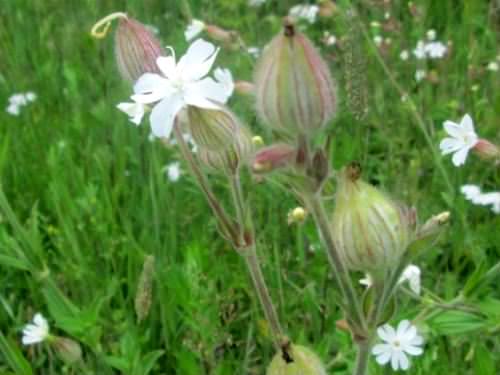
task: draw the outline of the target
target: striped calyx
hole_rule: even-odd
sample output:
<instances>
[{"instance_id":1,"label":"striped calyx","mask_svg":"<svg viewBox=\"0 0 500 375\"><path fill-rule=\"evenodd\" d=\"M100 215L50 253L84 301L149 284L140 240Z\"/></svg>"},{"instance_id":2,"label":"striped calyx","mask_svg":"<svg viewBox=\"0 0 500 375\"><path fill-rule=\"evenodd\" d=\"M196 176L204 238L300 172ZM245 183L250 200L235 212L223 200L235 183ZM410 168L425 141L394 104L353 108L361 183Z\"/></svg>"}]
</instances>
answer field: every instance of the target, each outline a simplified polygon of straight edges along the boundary
<instances>
[{"instance_id":1,"label":"striped calyx","mask_svg":"<svg viewBox=\"0 0 500 375\"><path fill-rule=\"evenodd\" d=\"M351 165L339 172L336 202L332 223L332 229L337 249L349 268L378 275L398 263L414 236L415 217L412 212L397 204L378 189L360 179L360 171L358 166Z\"/></svg>"},{"instance_id":2,"label":"striped calyx","mask_svg":"<svg viewBox=\"0 0 500 375\"><path fill-rule=\"evenodd\" d=\"M328 67L307 37L296 30L293 25L286 19L284 30L272 40L264 50L256 68L255 77L255 90L257 111L264 121L273 128L288 136L294 137L298 134L312 135L316 131L324 126L335 114L336 104L336 98L335 85Z\"/></svg>"},{"instance_id":3,"label":"striped calyx","mask_svg":"<svg viewBox=\"0 0 500 375\"><path fill-rule=\"evenodd\" d=\"M118 67L120 73L124 79L129 81L134 82L145 73L160 73L156 61L158 57L165 54L159 42L145 26L132 18L127 17L120 19L115 35L115 54Z\"/></svg>"},{"instance_id":4,"label":"striped calyx","mask_svg":"<svg viewBox=\"0 0 500 375\"><path fill-rule=\"evenodd\" d=\"M290 356L289 360L285 360L282 352L277 353L272 360L266 371L266 375L328 375L320 358L310 349L306 347L298 345L291 345L288 351L288 355Z\"/></svg>"}]
</instances>

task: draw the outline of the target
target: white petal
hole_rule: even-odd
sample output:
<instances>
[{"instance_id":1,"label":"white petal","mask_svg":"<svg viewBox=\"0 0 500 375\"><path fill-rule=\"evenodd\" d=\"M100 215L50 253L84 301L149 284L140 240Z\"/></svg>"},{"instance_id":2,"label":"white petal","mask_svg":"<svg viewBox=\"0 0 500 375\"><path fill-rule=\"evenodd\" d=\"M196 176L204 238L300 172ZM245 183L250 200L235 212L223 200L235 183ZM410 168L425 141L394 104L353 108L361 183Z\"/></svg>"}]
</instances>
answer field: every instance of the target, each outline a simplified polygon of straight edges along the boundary
<instances>
[{"instance_id":1,"label":"white petal","mask_svg":"<svg viewBox=\"0 0 500 375\"><path fill-rule=\"evenodd\" d=\"M481 194L474 199L474 203L485 205L495 204L500 201L500 193L496 192L490 192L492 193L487 193Z\"/></svg>"},{"instance_id":2,"label":"white petal","mask_svg":"<svg viewBox=\"0 0 500 375\"><path fill-rule=\"evenodd\" d=\"M418 346L422 345L424 341L422 336L418 335L417 335L408 343L409 345Z\"/></svg>"},{"instance_id":3,"label":"white petal","mask_svg":"<svg viewBox=\"0 0 500 375\"><path fill-rule=\"evenodd\" d=\"M377 329L377 333L379 337L383 340L387 342L392 341L396 336L396 332L393 327L388 324L385 324Z\"/></svg>"},{"instance_id":4,"label":"white petal","mask_svg":"<svg viewBox=\"0 0 500 375\"><path fill-rule=\"evenodd\" d=\"M177 68L185 81L195 81L207 75L216 59L219 49L216 49L214 45L202 39L198 39L189 47L187 52L179 61Z\"/></svg>"},{"instance_id":5,"label":"white petal","mask_svg":"<svg viewBox=\"0 0 500 375\"><path fill-rule=\"evenodd\" d=\"M475 134L475 131L473 121L469 114L465 114L461 121L461 124L460 124L467 132L471 132Z\"/></svg>"},{"instance_id":6,"label":"white petal","mask_svg":"<svg viewBox=\"0 0 500 375\"><path fill-rule=\"evenodd\" d=\"M191 41L193 39L198 35L204 30L205 26L204 22L196 19L193 19L184 32L185 38L187 41Z\"/></svg>"},{"instance_id":7,"label":"white petal","mask_svg":"<svg viewBox=\"0 0 500 375\"><path fill-rule=\"evenodd\" d=\"M393 369L394 370L398 370L399 368L399 357L398 352L394 352L391 357L391 366Z\"/></svg>"},{"instance_id":8,"label":"white petal","mask_svg":"<svg viewBox=\"0 0 500 375\"><path fill-rule=\"evenodd\" d=\"M421 355L423 353L423 349L421 347L409 345L407 345L404 347L404 351L409 354L415 356Z\"/></svg>"},{"instance_id":9,"label":"white petal","mask_svg":"<svg viewBox=\"0 0 500 375\"><path fill-rule=\"evenodd\" d=\"M403 370L407 370L409 367L409 361L407 357L404 353L405 352L398 352L397 355L399 363L400 368Z\"/></svg>"},{"instance_id":10,"label":"white petal","mask_svg":"<svg viewBox=\"0 0 500 375\"><path fill-rule=\"evenodd\" d=\"M400 338L404 337L409 329L411 329L411 323L407 320L402 320L398 325L396 335Z\"/></svg>"},{"instance_id":11,"label":"white petal","mask_svg":"<svg viewBox=\"0 0 500 375\"><path fill-rule=\"evenodd\" d=\"M230 70L228 69L226 69L218 68L214 70L214 76L218 83L220 83L225 88L227 97L228 98L231 96L234 90L234 83L232 75Z\"/></svg>"},{"instance_id":12,"label":"white petal","mask_svg":"<svg viewBox=\"0 0 500 375\"><path fill-rule=\"evenodd\" d=\"M390 344L378 344L374 346L372 350L372 354L378 356L376 355L380 355L383 353L392 351L392 348Z\"/></svg>"},{"instance_id":13,"label":"white petal","mask_svg":"<svg viewBox=\"0 0 500 375\"><path fill-rule=\"evenodd\" d=\"M461 192L465 195L466 199L471 200L472 200L476 197L478 197L481 193L479 186L470 184L468 185L463 185L461 188Z\"/></svg>"},{"instance_id":14,"label":"white petal","mask_svg":"<svg viewBox=\"0 0 500 375\"><path fill-rule=\"evenodd\" d=\"M176 76L176 68L175 55L170 55L172 56L161 56L157 58L156 63L161 72L168 78L173 80Z\"/></svg>"},{"instance_id":15,"label":"white petal","mask_svg":"<svg viewBox=\"0 0 500 375\"><path fill-rule=\"evenodd\" d=\"M185 104L181 97L177 96L172 96L164 99L155 106L152 111L150 116L150 120L153 134L157 137L164 138L168 138L173 128L175 118L177 114L182 108Z\"/></svg>"},{"instance_id":16,"label":"white petal","mask_svg":"<svg viewBox=\"0 0 500 375\"><path fill-rule=\"evenodd\" d=\"M173 91L172 85L169 80L164 78L157 74L149 73L144 73L138 80L134 86L134 93L136 94L131 97L135 102L144 104L148 104L156 102L161 100L166 97L171 95Z\"/></svg>"},{"instance_id":17,"label":"white petal","mask_svg":"<svg viewBox=\"0 0 500 375\"><path fill-rule=\"evenodd\" d=\"M46 319L40 313L36 313L33 319L33 321L35 324L36 325L44 329L44 330L48 330L48 323Z\"/></svg>"},{"instance_id":18,"label":"white petal","mask_svg":"<svg viewBox=\"0 0 500 375\"><path fill-rule=\"evenodd\" d=\"M390 351L388 351L376 356L376 360L380 365L384 365L388 363L391 360L392 354Z\"/></svg>"},{"instance_id":19,"label":"white petal","mask_svg":"<svg viewBox=\"0 0 500 375\"><path fill-rule=\"evenodd\" d=\"M200 107L205 108L204 106L194 103L201 100L200 98L208 99L215 102L223 104L227 103L228 96L228 92L225 86L221 84L216 82L212 78L208 77L202 80L189 84L185 87L185 91L184 96L186 101L189 104Z\"/></svg>"},{"instance_id":20,"label":"white petal","mask_svg":"<svg viewBox=\"0 0 500 375\"><path fill-rule=\"evenodd\" d=\"M455 138L461 137L464 133L464 129L465 130L462 126L451 121L445 121L443 125L446 132L451 136Z\"/></svg>"},{"instance_id":21,"label":"white petal","mask_svg":"<svg viewBox=\"0 0 500 375\"><path fill-rule=\"evenodd\" d=\"M462 148L464 145L463 141L458 140L454 138L446 138L441 141L439 146L442 153L444 155L452 153Z\"/></svg>"},{"instance_id":22,"label":"white petal","mask_svg":"<svg viewBox=\"0 0 500 375\"><path fill-rule=\"evenodd\" d=\"M468 147L464 147L454 153L452 157L452 161L454 165L458 167L464 164L466 160L469 150L469 148Z\"/></svg>"}]
</instances>

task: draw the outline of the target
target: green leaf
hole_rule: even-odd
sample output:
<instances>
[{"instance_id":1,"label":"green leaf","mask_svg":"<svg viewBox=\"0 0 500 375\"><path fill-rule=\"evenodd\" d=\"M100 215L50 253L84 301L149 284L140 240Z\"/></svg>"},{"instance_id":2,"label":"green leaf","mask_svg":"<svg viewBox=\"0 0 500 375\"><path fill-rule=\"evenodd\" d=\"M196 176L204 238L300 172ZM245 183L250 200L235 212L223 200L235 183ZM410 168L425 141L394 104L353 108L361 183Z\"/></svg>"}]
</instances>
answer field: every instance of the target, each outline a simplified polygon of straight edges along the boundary
<instances>
[{"instance_id":1,"label":"green leaf","mask_svg":"<svg viewBox=\"0 0 500 375\"><path fill-rule=\"evenodd\" d=\"M485 327L486 321L482 318L476 315L459 311L447 311L432 319L429 323L432 328L439 334L450 335L462 334L474 331L477 331Z\"/></svg>"},{"instance_id":2,"label":"green leaf","mask_svg":"<svg viewBox=\"0 0 500 375\"><path fill-rule=\"evenodd\" d=\"M494 360L492 356L492 352L486 348L485 344L479 344L475 347L473 364L474 370L474 375L496 375Z\"/></svg>"},{"instance_id":3,"label":"green leaf","mask_svg":"<svg viewBox=\"0 0 500 375\"><path fill-rule=\"evenodd\" d=\"M157 350L151 352L147 354L142 358L141 373L143 375L147 375L153 368L159 358L164 354L164 350Z\"/></svg>"},{"instance_id":4,"label":"green leaf","mask_svg":"<svg viewBox=\"0 0 500 375\"><path fill-rule=\"evenodd\" d=\"M15 344L11 342L0 332L0 351L5 361L9 366L16 374L29 375L33 373L32 369L29 363L25 358L22 353Z\"/></svg>"}]
</instances>

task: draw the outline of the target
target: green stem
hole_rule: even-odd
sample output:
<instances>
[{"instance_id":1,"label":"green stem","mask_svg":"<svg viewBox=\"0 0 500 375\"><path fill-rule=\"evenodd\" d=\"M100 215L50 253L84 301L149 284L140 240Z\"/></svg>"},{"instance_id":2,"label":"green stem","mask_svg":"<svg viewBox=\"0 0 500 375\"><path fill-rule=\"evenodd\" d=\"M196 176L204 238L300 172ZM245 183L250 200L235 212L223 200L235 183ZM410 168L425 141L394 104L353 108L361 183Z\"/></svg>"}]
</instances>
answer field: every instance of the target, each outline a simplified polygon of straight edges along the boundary
<instances>
[{"instance_id":1,"label":"green stem","mask_svg":"<svg viewBox=\"0 0 500 375\"><path fill-rule=\"evenodd\" d=\"M351 314L347 317L353 321L362 332L354 332L357 333L366 333L366 325L365 318L360 305L358 296L350 279L347 268L336 249L328 218L323 206L321 199L318 193L306 194L305 199L313 216L327 251L327 258L333 270L333 275L342 292L348 309L351 309Z\"/></svg>"},{"instance_id":2,"label":"green stem","mask_svg":"<svg viewBox=\"0 0 500 375\"><path fill-rule=\"evenodd\" d=\"M357 343L358 348L354 371L352 375L366 375L367 371L367 367L371 349L370 341L366 340Z\"/></svg>"}]
</instances>

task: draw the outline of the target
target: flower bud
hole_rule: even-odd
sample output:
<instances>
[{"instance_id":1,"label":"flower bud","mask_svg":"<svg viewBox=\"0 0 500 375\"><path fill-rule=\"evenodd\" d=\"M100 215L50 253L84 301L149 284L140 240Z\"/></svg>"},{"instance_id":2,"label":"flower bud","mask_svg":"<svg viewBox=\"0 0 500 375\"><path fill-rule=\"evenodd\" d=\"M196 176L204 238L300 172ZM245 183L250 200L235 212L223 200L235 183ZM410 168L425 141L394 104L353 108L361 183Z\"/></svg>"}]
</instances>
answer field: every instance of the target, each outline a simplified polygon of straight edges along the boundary
<instances>
[{"instance_id":1,"label":"flower bud","mask_svg":"<svg viewBox=\"0 0 500 375\"><path fill-rule=\"evenodd\" d=\"M215 110L207 109L191 106L187 108L187 120L189 129L192 137L197 145L210 151L220 151L230 147L234 142L235 136L243 126L238 119L232 112L225 108Z\"/></svg>"},{"instance_id":2,"label":"flower bud","mask_svg":"<svg viewBox=\"0 0 500 375\"><path fill-rule=\"evenodd\" d=\"M250 82L240 80L235 82L235 90L238 94L245 95L250 95L254 94L255 88L254 84Z\"/></svg>"},{"instance_id":3,"label":"flower bud","mask_svg":"<svg viewBox=\"0 0 500 375\"><path fill-rule=\"evenodd\" d=\"M473 149L480 157L487 160L489 159L493 159L500 158L500 148L487 140L483 139L479 139L475 145Z\"/></svg>"},{"instance_id":4,"label":"flower bud","mask_svg":"<svg viewBox=\"0 0 500 375\"><path fill-rule=\"evenodd\" d=\"M201 162L210 169L215 172L220 172L230 174L236 173L239 167L248 160L249 156L252 154L254 146L250 135L246 128L240 126L234 134L234 138L232 144L223 149L217 150L210 150L203 147L200 147L198 151L198 157Z\"/></svg>"},{"instance_id":5,"label":"flower bud","mask_svg":"<svg viewBox=\"0 0 500 375\"><path fill-rule=\"evenodd\" d=\"M63 337L55 337L52 343L58 356L65 362L68 364L72 364L82 359L82 352L79 343L71 339Z\"/></svg>"},{"instance_id":6,"label":"flower bud","mask_svg":"<svg viewBox=\"0 0 500 375\"><path fill-rule=\"evenodd\" d=\"M266 173L291 165L296 161L297 151L294 147L287 144L275 144L261 149L255 154L251 169L256 173Z\"/></svg>"},{"instance_id":7,"label":"flower bud","mask_svg":"<svg viewBox=\"0 0 500 375\"><path fill-rule=\"evenodd\" d=\"M255 80L256 105L259 114L268 125L289 136L295 137L299 134L310 135L325 125L333 116L335 112L336 102L335 86L328 67L310 41L287 20L283 32L276 36L264 50L256 68Z\"/></svg>"},{"instance_id":8,"label":"flower bud","mask_svg":"<svg viewBox=\"0 0 500 375\"><path fill-rule=\"evenodd\" d=\"M277 353L272 360L266 372L266 375L326 375L327 373L321 360L313 351L306 347L297 345L291 345L288 351L289 357L285 359L283 353Z\"/></svg>"},{"instance_id":9,"label":"flower bud","mask_svg":"<svg viewBox=\"0 0 500 375\"><path fill-rule=\"evenodd\" d=\"M129 17L121 18L115 34L115 55L119 71L123 78L129 81L134 82L145 73L160 73L156 61L158 57L165 54L159 42L145 26L139 22Z\"/></svg>"},{"instance_id":10,"label":"flower bud","mask_svg":"<svg viewBox=\"0 0 500 375\"><path fill-rule=\"evenodd\" d=\"M304 208L299 206L295 208L288 213L287 219L288 225L295 224L293 223L301 224L304 222L307 216L307 212Z\"/></svg>"},{"instance_id":11,"label":"flower bud","mask_svg":"<svg viewBox=\"0 0 500 375\"><path fill-rule=\"evenodd\" d=\"M153 255L148 255L145 259L142 271L139 280L136 293L134 304L137 317L139 322L143 321L147 316L149 312L151 306L152 300L152 294L153 282L155 259Z\"/></svg>"},{"instance_id":12,"label":"flower bud","mask_svg":"<svg viewBox=\"0 0 500 375\"><path fill-rule=\"evenodd\" d=\"M413 212L399 206L388 197L377 189L359 179L360 175L359 166L351 165L339 172L335 211L333 215L332 228L338 251L350 269L377 274L397 264L407 248L412 238L412 228L415 218Z\"/></svg>"}]
</instances>

